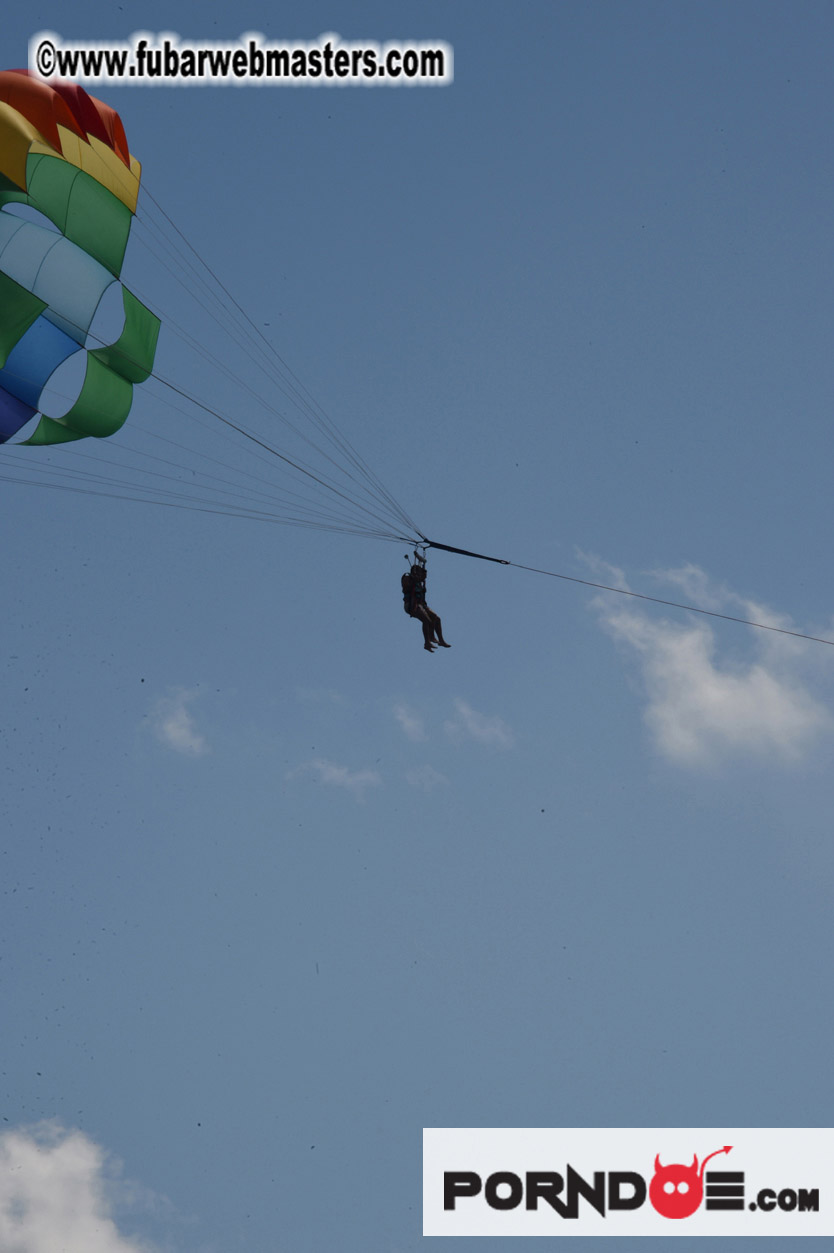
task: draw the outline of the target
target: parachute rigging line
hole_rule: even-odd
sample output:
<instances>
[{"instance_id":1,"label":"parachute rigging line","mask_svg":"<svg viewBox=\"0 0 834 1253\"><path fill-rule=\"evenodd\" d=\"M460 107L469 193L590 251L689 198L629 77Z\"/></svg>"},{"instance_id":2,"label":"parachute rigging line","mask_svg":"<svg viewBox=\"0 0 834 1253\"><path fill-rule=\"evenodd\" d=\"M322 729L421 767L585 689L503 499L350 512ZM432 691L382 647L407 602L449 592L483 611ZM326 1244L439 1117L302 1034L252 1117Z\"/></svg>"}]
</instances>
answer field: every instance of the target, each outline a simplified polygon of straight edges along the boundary
<instances>
[{"instance_id":1,"label":"parachute rigging line","mask_svg":"<svg viewBox=\"0 0 834 1253\"><path fill-rule=\"evenodd\" d=\"M339 497L349 509L358 511L365 516L366 521L360 521L349 513L335 511L332 505L328 508L323 507L320 500L317 505L289 489L283 487L284 494L298 499L290 506L310 516L306 518L286 514L267 513L263 510L239 505L216 511L301 526L312 525L320 529L329 529L345 533L366 534L370 537L409 542L411 537L402 535L390 529L391 524L389 519L342 491L332 482L284 454L228 418L153 371L150 377L254 443L301 475ZM212 503L229 505L227 501L208 502L204 497L194 496L187 493L176 493L144 484L114 479L104 480L102 476L93 473L85 474L79 470L30 462L27 467L30 472L46 475L51 474L65 477L84 478L100 484L105 481L114 487L121 486L132 492L156 490L167 496L178 495L181 502L180 507L187 507L188 500L202 506ZM62 449L62 459L68 457L80 458L106 465L115 465L128 470L134 468L123 462L89 452L83 453L75 449ZM4 475L6 481L19 481L28 485L59 486L55 484L40 483L31 479L16 479L10 475ZM225 482L240 494L243 489L239 486L200 471L201 478L214 478L218 482ZM183 486L183 481L142 469L139 473L156 477L168 477ZM287 503L275 496L266 498L275 505L286 508ZM149 503L169 503L146 497L126 496L125 499L148 499ZM13 452L15 445L6 445L3 449L4 458ZM105 495L118 498L116 491L107 493L91 491L86 494ZM229 492L209 484L209 489L226 496ZM135 449L137 456L148 458L151 454ZM203 452L197 452L198 456L208 460L217 461ZM108 442L109 446L131 451L120 443L115 445ZM134 420L131 424L131 429L137 429L140 425ZM152 433L160 441L166 437ZM177 445L187 452L193 452L182 445ZM369 526L367 519L371 520L377 526ZM178 466L179 470L186 471L188 467ZM267 480L259 479L263 483L270 485ZM263 498L265 493L255 493ZM177 464L169 461L172 466ZM250 494L252 489L246 489Z\"/></svg>"},{"instance_id":2,"label":"parachute rigging line","mask_svg":"<svg viewBox=\"0 0 834 1253\"><path fill-rule=\"evenodd\" d=\"M227 516L277 524L283 524L354 535L359 538L371 538L391 542L401 542L401 538L384 533L349 527L336 527L327 523L320 523L298 518L290 518L242 508L217 508L199 504L200 497L182 497L188 503L142 496L126 495L122 492L109 492L88 488L76 487L69 484L26 479L19 476L0 474L0 481L66 491L81 495L93 496L181 509L221 516ZM120 482L119 486L130 489L130 484Z\"/></svg>"},{"instance_id":3,"label":"parachute rigging line","mask_svg":"<svg viewBox=\"0 0 834 1253\"><path fill-rule=\"evenodd\" d=\"M284 415L270 407L271 411L374 501L377 506L387 507L404 527L416 530L414 522L307 390L292 370L208 264L144 185L144 193L209 277L216 290L212 290L188 259L183 257L183 266L224 313L237 319L237 330L249 339L253 352L246 350L251 358L312 423L365 482L361 482L343 466L335 463L325 451L315 444ZM194 299L200 303L191 283L179 277L180 282ZM139 220L143 225L150 226L152 221L141 214ZM226 334L232 334L227 324L219 323ZM217 317L203 305L204 310L218 322ZM216 292L221 292L225 301ZM266 405L262 397L257 398Z\"/></svg>"},{"instance_id":4,"label":"parachute rigging line","mask_svg":"<svg viewBox=\"0 0 834 1253\"><path fill-rule=\"evenodd\" d=\"M303 431L261 396L244 380L238 376L223 362L213 359L193 337L176 324L168 315L163 319L165 328L172 330L183 339L212 366L220 371L246 391L273 416L277 417L342 475L355 484L359 491L369 498L376 508L371 510L363 501L339 492L330 476L323 473L317 476L301 460L282 456L282 460L294 470L303 475L314 478L317 483L339 494L356 509L366 512L377 521L382 520L377 510L390 505L399 523L414 526L388 492L384 500L372 492L342 465L305 435ZM178 388L156 371L150 376L163 385L176 391L191 403L205 412L224 421L223 416L212 406ZM253 436L238 424L231 423L232 428L275 455L281 456L272 445ZM281 379L271 379L281 387Z\"/></svg>"}]
</instances>

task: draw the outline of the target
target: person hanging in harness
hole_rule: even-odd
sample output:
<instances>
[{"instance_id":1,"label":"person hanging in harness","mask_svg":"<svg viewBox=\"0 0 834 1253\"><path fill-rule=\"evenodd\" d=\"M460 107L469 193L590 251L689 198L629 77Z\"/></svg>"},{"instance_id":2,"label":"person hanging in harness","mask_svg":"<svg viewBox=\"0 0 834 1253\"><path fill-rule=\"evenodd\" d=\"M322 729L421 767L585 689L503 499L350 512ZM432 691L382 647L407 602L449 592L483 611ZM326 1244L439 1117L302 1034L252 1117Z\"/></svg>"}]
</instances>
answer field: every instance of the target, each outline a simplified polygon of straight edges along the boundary
<instances>
[{"instance_id":1,"label":"person hanging in harness","mask_svg":"<svg viewBox=\"0 0 834 1253\"><path fill-rule=\"evenodd\" d=\"M434 652L436 645L446 648L451 646L443 639L441 618L426 605L426 579L427 573L425 559L415 551L415 560L408 573L402 575L401 581L404 603L404 610L409 616L421 620L425 651Z\"/></svg>"}]
</instances>

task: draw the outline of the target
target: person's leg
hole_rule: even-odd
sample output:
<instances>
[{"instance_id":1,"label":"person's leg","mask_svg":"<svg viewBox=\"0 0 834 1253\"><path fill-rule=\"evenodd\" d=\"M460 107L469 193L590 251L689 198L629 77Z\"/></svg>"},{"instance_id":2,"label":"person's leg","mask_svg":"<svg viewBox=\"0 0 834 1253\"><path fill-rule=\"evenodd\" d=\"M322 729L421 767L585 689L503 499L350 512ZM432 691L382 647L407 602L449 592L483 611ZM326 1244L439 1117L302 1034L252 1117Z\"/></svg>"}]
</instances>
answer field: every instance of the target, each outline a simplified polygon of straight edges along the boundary
<instances>
[{"instance_id":1,"label":"person's leg","mask_svg":"<svg viewBox=\"0 0 834 1253\"><path fill-rule=\"evenodd\" d=\"M434 652L433 638L434 634L434 629L424 605L418 603L409 614L420 622L423 634L424 642L424 648L429 651Z\"/></svg>"},{"instance_id":2,"label":"person's leg","mask_svg":"<svg viewBox=\"0 0 834 1253\"><path fill-rule=\"evenodd\" d=\"M424 640L424 648L429 651L434 652L434 645L433 641L434 633L433 626L430 621L426 620L421 621Z\"/></svg>"},{"instance_id":3,"label":"person's leg","mask_svg":"<svg viewBox=\"0 0 834 1253\"><path fill-rule=\"evenodd\" d=\"M429 614L431 618L434 632L437 642L442 646L446 648L451 646L444 640L442 632L442 625L440 617L434 611L428 610Z\"/></svg>"}]
</instances>

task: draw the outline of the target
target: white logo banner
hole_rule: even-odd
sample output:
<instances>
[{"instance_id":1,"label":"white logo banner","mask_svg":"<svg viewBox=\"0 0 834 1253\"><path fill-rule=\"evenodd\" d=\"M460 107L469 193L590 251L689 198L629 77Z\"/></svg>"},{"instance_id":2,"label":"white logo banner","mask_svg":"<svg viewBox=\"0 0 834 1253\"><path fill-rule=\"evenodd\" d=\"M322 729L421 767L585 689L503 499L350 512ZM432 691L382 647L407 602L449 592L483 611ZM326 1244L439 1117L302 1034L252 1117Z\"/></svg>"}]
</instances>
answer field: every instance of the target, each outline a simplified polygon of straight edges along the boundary
<instances>
[{"instance_id":1,"label":"white logo banner","mask_svg":"<svg viewBox=\"0 0 834 1253\"><path fill-rule=\"evenodd\" d=\"M423 1236L818 1236L834 1236L834 1129L690 1128L593 1129L431 1128L423 1131Z\"/></svg>"}]
</instances>

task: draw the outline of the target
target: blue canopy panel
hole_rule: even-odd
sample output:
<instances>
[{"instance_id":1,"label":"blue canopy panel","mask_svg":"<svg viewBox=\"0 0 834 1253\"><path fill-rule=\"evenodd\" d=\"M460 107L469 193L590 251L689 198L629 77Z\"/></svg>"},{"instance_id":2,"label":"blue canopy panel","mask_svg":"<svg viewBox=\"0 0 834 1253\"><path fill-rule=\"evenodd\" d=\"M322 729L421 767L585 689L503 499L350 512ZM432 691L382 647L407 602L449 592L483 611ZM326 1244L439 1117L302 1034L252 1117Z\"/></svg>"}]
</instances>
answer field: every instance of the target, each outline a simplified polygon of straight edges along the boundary
<instances>
[{"instance_id":1,"label":"blue canopy panel","mask_svg":"<svg viewBox=\"0 0 834 1253\"><path fill-rule=\"evenodd\" d=\"M4 389L0 387L0 444L5 443L21 429L35 414L37 410L27 405Z\"/></svg>"},{"instance_id":2,"label":"blue canopy panel","mask_svg":"<svg viewBox=\"0 0 834 1253\"><path fill-rule=\"evenodd\" d=\"M35 321L10 352L4 366L0 371L0 387L34 411L38 410L41 393L49 377L66 359L79 350L77 341L58 328L43 314Z\"/></svg>"}]
</instances>

